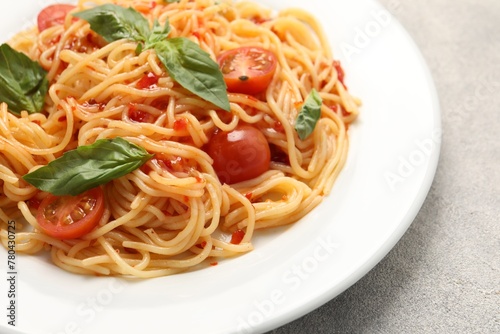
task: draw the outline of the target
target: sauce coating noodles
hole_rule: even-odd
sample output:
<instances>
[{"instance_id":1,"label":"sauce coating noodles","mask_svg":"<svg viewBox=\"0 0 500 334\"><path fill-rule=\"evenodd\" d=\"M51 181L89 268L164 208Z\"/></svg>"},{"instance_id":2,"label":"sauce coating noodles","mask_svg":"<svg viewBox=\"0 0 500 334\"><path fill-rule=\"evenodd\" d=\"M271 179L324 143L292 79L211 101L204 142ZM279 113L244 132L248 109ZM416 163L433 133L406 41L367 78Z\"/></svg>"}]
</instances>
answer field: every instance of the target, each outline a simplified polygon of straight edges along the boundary
<instances>
[{"instance_id":1,"label":"sauce coating noodles","mask_svg":"<svg viewBox=\"0 0 500 334\"><path fill-rule=\"evenodd\" d=\"M315 208L330 191L345 162L348 151L347 126L356 119L360 101L350 95L338 75L339 67L333 58L327 39L315 18L301 9L287 9L277 13L256 3L244 1L184 0L171 4L146 0L118 0L112 2L125 7L133 7L152 22L156 18L162 25L168 17L172 29L169 37L186 37L195 42L215 60L224 51L243 46L257 46L274 52L278 62L276 72L266 91L255 96L229 93L231 112L220 110L179 86L167 73L153 50L136 53L137 43L124 40L107 43L91 30L87 22L67 16L64 25L56 25L39 33L36 27L15 36L8 44L26 54L47 70L50 86L43 113L12 115L5 103L0 104L0 214L2 243L7 246L7 221L17 221L16 252L34 254L49 250L53 262L64 270L80 274L137 276L143 278L168 275L252 250L252 239L256 230L294 223ZM80 239L60 240L39 232L35 205L47 195L25 182L21 176L79 146L92 144L98 139L121 137L157 156L140 168L103 186L107 205L98 226ZM244 123L256 127L264 134L273 152L273 157L268 171L251 180L229 185L221 182L214 171L212 160L204 149L215 131L229 131ZM294 125L301 106L312 89L317 89L322 99L321 116L312 135L303 141L298 138ZM81 0L75 12L107 2L98 0ZM234 231L245 231L240 242L234 245L229 238ZM158 79L144 86L144 78L153 75Z\"/></svg>"}]
</instances>

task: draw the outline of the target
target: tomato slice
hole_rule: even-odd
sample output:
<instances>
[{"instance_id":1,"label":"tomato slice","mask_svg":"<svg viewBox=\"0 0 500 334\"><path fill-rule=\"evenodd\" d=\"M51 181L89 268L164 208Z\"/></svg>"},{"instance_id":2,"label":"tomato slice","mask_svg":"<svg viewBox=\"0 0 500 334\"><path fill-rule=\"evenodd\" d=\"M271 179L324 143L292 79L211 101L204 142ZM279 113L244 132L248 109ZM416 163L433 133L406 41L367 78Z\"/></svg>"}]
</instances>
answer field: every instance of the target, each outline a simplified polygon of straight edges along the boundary
<instances>
[{"instance_id":1,"label":"tomato slice","mask_svg":"<svg viewBox=\"0 0 500 334\"><path fill-rule=\"evenodd\" d=\"M59 239L72 239L79 238L90 232L99 222L103 214L105 208L103 191L100 187L96 187L81 194L76 196L62 196L48 195L41 203L38 209L36 218L40 228L46 234Z\"/></svg>"},{"instance_id":2,"label":"tomato slice","mask_svg":"<svg viewBox=\"0 0 500 334\"><path fill-rule=\"evenodd\" d=\"M270 160L270 149L267 140L261 131L250 125L238 125L233 131L225 132L219 131L212 137L208 146L207 152L214 161L213 167L220 181L224 183L231 184L248 180L256 177L269 170Z\"/></svg>"},{"instance_id":3,"label":"tomato slice","mask_svg":"<svg viewBox=\"0 0 500 334\"><path fill-rule=\"evenodd\" d=\"M273 52L259 47L241 47L223 52L218 58L218 62L229 92L240 93L252 95L262 92L268 87L275 73L277 65L277 59Z\"/></svg>"},{"instance_id":4,"label":"tomato slice","mask_svg":"<svg viewBox=\"0 0 500 334\"><path fill-rule=\"evenodd\" d=\"M41 32L46 29L56 25L62 25L68 13L77 6L66 4L55 4L47 7L42 10L38 15L37 20L39 32Z\"/></svg>"}]
</instances>

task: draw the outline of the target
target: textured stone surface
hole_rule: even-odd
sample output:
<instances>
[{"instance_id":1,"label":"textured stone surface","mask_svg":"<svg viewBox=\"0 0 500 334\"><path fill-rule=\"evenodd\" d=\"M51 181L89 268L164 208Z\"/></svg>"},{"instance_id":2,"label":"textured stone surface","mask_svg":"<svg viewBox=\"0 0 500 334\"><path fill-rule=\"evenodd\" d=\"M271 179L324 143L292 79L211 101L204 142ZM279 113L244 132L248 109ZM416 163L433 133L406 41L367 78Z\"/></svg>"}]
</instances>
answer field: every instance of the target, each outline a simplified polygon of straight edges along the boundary
<instances>
[{"instance_id":1,"label":"textured stone surface","mask_svg":"<svg viewBox=\"0 0 500 334\"><path fill-rule=\"evenodd\" d=\"M315 311L287 325L270 332L274 334L299 333L500 333L500 9L500 0L381 0L407 30L420 48L434 77L442 108L443 133L441 157L435 180L426 201L411 227L392 251L368 274L344 293Z\"/></svg>"}]
</instances>

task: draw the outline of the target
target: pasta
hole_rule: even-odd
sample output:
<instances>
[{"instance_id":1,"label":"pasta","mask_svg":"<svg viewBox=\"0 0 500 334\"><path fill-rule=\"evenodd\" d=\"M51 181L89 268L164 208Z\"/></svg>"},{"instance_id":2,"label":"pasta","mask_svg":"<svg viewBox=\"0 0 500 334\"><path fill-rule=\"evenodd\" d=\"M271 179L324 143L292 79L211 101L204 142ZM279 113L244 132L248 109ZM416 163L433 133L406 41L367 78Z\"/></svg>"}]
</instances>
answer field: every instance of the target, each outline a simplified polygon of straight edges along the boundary
<instances>
[{"instance_id":1,"label":"pasta","mask_svg":"<svg viewBox=\"0 0 500 334\"><path fill-rule=\"evenodd\" d=\"M277 60L276 71L265 92L252 95L228 92L230 111L224 111L182 87L168 73L153 49L137 52L137 43L126 39L108 42L91 30L89 22L67 15L62 23L39 32L37 27L20 33L8 42L15 50L23 52L45 69L50 84L43 112L13 114L6 103L0 103L0 215L2 244L8 246L7 221L17 221L16 251L33 255L47 250L56 265L72 273L92 275L122 275L147 278L169 275L214 263L219 260L251 251L255 231L294 223L314 209L330 191L346 160L348 149L348 125L357 118L360 101L349 93L342 81L343 72L334 60L326 37L314 17L300 9L288 9L277 13L254 2L245 1L183 0L171 3L146 0L114 0L114 4L133 8L153 23L156 18L162 26L168 20L171 30L168 38L186 37L216 60L223 52L244 46L253 46L272 51ZM98 224L93 230L79 238L61 240L40 231L36 207L48 194L23 180L23 176L60 157L65 152L106 139L121 137L155 155L141 167L102 186L106 204ZM205 150L215 133L231 131L243 124L249 124L263 134L270 147L271 161L266 171L251 179L232 184L224 183L213 168L213 159ZM321 98L321 115L311 135L302 141L294 128L301 107L313 88ZM107 3L103 0L80 0L72 13ZM240 240L230 241L239 232ZM146 82L149 75L154 84Z\"/></svg>"}]
</instances>

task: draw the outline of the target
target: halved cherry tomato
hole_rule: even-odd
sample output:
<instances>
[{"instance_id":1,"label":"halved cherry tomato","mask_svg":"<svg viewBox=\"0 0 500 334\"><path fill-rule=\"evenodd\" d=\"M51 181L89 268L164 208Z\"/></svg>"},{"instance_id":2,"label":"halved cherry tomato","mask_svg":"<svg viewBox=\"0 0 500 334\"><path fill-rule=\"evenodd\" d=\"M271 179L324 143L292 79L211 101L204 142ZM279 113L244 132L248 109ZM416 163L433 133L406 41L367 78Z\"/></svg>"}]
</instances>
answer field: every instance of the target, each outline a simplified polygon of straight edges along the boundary
<instances>
[{"instance_id":1,"label":"halved cherry tomato","mask_svg":"<svg viewBox=\"0 0 500 334\"><path fill-rule=\"evenodd\" d=\"M269 170L270 160L270 149L267 140L261 131L250 125L240 125L230 132L225 132L219 131L212 137L208 146L207 152L214 161L213 167L221 182L231 184L240 182L254 178Z\"/></svg>"},{"instance_id":2,"label":"halved cherry tomato","mask_svg":"<svg viewBox=\"0 0 500 334\"><path fill-rule=\"evenodd\" d=\"M42 10L39 14L37 20L39 32L56 25L62 25L68 13L76 7L74 5L64 4L55 4L47 7Z\"/></svg>"},{"instance_id":3,"label":"halved cherry tomato","mask_svg":"<svg viewBox=\"0 0 500 334\"><path fill-rule=\"evenodd\" d=\"M228 91L236 93L240 93L252 95L262 92L269 86L277 67L277 59L273 52L259 47L242 47L230 50L222 53L218 58L218 62L222 72Z\"/></svg>"},{"instance_id":4,"label":"halved cherry tomato","mask_svg":"<svg viewBox=\"0 0 500 334\"><path fill-rule=\"evenodd\" d=\"M62 239L72 239L79 238L90 232L97 225L101 218L105 208L103 191L100 187L96 187L81 194L76 196L62 196L48 195L41 203L38 209L36 218L40 228L43 232L55 238Z\"/></svg>"}]
</instances>

